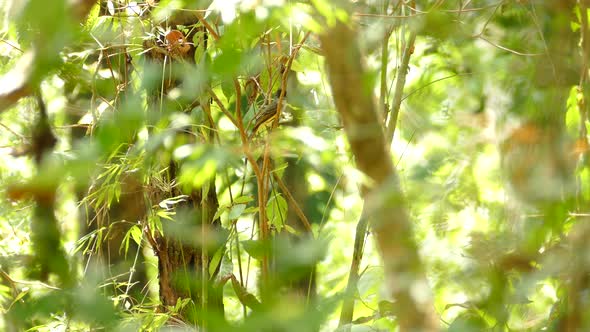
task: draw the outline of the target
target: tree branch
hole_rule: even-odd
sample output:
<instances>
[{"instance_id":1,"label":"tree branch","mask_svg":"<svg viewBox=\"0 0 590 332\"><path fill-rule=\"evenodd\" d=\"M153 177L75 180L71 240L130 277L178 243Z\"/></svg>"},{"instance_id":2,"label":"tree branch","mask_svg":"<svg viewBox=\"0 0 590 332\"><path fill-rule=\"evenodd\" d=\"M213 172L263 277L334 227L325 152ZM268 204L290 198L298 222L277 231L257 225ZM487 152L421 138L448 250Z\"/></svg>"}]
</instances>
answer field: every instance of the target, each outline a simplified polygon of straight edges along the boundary
<instances>
[{"instance_id":1,"label":"tree branch","mask_svg":"<svg viewBox=\"0 0 590 332\"><path fill-rule=\"evenodd\" d=\"M386 128L387 131L386 136L386 142L391 143L394 135L398 118L402 100L403 90L406 82L407 74L409 70L409 63L410 57L413 53L416 36L416 32L411 29L403 54L401 63L398 69L391 112Z\"/></svg>"},{"instance_id":2,"label":"tree branch","mask_svg":"<svg viewBox=\"0 0 590 332\"><path fill-rule=\"evenodd\" d=\"M361 55L356 42L356 33L344 23L338 23L320 36L325 55L330 82L336 107L342 118L344 128L359 170L366 174L371 182L363 186L362 192L367 206L367 210L385 266L385 272L389 294L396 300L396 312L401 331L439 331L429 288L418 252L410 222L390 154L371 93L371 87L366 84L366 72L361 61Z\"/></svg>"}]
</instances>

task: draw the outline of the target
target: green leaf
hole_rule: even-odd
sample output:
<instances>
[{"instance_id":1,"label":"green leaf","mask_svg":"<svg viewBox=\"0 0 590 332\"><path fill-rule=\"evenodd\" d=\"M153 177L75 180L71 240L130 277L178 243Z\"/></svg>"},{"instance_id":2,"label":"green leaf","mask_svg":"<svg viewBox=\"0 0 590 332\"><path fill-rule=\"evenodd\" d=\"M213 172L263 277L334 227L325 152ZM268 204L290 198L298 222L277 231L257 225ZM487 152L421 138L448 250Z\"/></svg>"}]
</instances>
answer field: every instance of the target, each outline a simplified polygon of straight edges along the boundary
<instances>
[{"instance_id":1,"label":"green leaf","mask_svg":"<svg viewBox=\"0 0 590 332\"><path fill-rule=\"evenodd\" d=\"M201 195L202 199L201 200L201 204L202 204L206 203L207 199L208 199L211 181L206 181L202 184L201 191ZM213 167L217 167L214 163L213 166Z\"/></svg>"},{"instance_id":2,"label":"green leaf","mask_svg":"<svg viewBox=\"0 0 590 332\"><path fill-rule=\"evenodd\" d=\"M242 214L246 208L246 204L238 204L231 207L229 213L229 219L232 220L238 219Z\"/></svg>"},{"instance_id":3,"label":"green leaf","mask_svg":"<svg viewBox=\"0 0 590 332\"><path fill-rule=\"evenodd\" d=\"M262 307L262 305L254 295L250 293L239 283L235 277L231 278L233 288L236 295L241 303L246 306L253 310L260 310Z\"/></svg>"},{"instance_id":4,"label":"green leaf","mask_svg":"<svg viewBox=\"0 0 590 332\"><path fill-rule=\"evenodd\" d=\"M221 82L221 87L223 94L226 98L229 101L235 94L235 88L232 81L228 80L225 80Z\"/></svg>"},{"instance_id":5,"label":"green leaf","mask_svg":"<svg viewBox=\"0 0 590 332\"><path fill-rule=\"evenodd\" d=\"M220 218L222 214L228 210L230 208L226 205L221 205L217 210L213 218L213 220L216 220Z\"/></svg>"},{"instance_id":6,"label":"green leaf","mask_svg":"<svg viewBox=\"0 0 590 332\"><path fill-rule=\"evenodd\" d=\"M114 197L117 202L121 201L120 200L121 192L121 187L119 186L115 186L114 189Z\"/></svg>"},{"instance_id":7,"label":"green leaf","mask_svg":"<svg viewBox=\"0 0 590 332\"><path fill-rule=\"evenodd\" d=\"M29 289L27 289L22 291L14 298L13 303L17 302L27 295L29 291Z\"/></svg>"},{"instance_id":8,"label":"green leaf","mask_svg":"<svg viewBox=\"0 0 590 332\"><path fill-rule=\"evenodd\" d=\"M252 206L254 207L249 207L244 210L243 212L244 214L255 213L259 211L259 207L257 206Z\"/></svg>"},{"instance_id":9,"label":"green leaf","mask_svg":"<svg viewBox=\"0 0 590 332\"><path fill-rule=\"evenodd\" d=\"M223 254L225 250L225 246L221 246L215 253L211 259L210 263L209 264L209 277L213 277L215 272L220 264L223 257Z\"/></svg>"},{"instance_id":10,"label":"green leaf","mask_svg":"<svg viewBox=\"0 0 590 332\"><path fill-rule=\"evenodd\" d=\"M175 220L171 217L176 214L172 211L160 210L156 212L156 215L164 219L171 220Z\"/></svg>"},{"instance_id":11,"label":"green leaf","mask_svg":"<svg viewBox=\"0 0 590 332\"><path fill-rule=\"evenodd\" d=\"M299 232L291 226L287 224L284 225L286 231L290 233L291 234L295 235L299 235Z\"/></svg>"},{"instance_id":12,"label":"green leaf","mask_svg":"<svg viewBox=\"0 0 590 332\"><path fill-rule=\"evenodd\" d=\"M130 237L131 239L131 230L130 230L126 232L123 240L121 243L119 250L119 252L123 251L124 252L124 256L126 257L128 252Z\"/></svg>"},{"instance_id":13,"label":"green leaf","mask_svg":"<svg viewBox=\"0 0 590 332\"><path fill-rule=\"evenodd\" d=\"M134 225L134 226L130 228L129 232L131 235L131 236L137 245L139 245L141 244L142 236L142 232L139 226L138 225Z\"/></svg>"},{"instance_id":14,"label":"green leaf","mask_svg":"<svg viewBox=\"0 0 590 332\"><path fill-rule=\"evenodd\" d=\"M578 133L580 125L580 112L578 104L580 98L583 98L583 94L580 92L576 86L575 86L570 89L570 92L567 100L566 123L566 127L569 134L574 136Z\"/></svg>"},{"instance_id":15,"label":"green leaf","mask_svg":"<svg viewBox=\"0 0 590 332\"><path fill-rule=\"evenodd\" d=\"M265 243L260 240L245 240L247 241L243 241L239 242L243 245L245 251L253 258L260 260L264 257L265 253L267 253L269 248L268 243Z\"/></svg>"},{"instance_id":16,"label":"green leaf","mask_svg":"<svg viewBox=\"0 0 590 332\"><path fill-rule=\"evenodd\" d=\"M233 201L234 204L245 204L249 202L253 201L253 197L249 196L238 196L240 197L236 197Z\"/></svg>"},{"instance_id":17,"label":"green leaf","mask_svg":"<svg viewBox=\"0 0 590 332\"><path fill-rule=\"evenodd\" d=\"M163 217L156 214L156 216L155 217L153 214L148 217L148 222L149 228L151 232L151 235L154 236L156 232L163 234L163 230L162 223L160 217Z\"/></svg>"},{"instance_id":18,"label":"green leaf","mask_svg":"<svg viewBox=\"0 0 590 332\"><path fill-rule=\"evenodd\" d=\"M270 198L267 204L266 209L268 220L270 225L276 227L277 231L281 231L284 225L286 219L287 209L287 203L285 199L279 194L277 194Z\"/></svg>"}]
</instances>

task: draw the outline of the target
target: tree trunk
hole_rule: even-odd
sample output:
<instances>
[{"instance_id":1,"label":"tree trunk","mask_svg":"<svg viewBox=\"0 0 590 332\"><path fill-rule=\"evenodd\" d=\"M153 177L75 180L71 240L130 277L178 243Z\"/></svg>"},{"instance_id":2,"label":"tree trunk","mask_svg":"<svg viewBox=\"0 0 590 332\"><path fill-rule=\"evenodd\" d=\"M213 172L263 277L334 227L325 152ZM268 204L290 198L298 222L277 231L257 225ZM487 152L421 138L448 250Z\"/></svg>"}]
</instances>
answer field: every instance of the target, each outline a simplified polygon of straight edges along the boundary
<instances>
[{"instance_id":1,"label":"tree trunk","mask_svg":"<svg viewBox=\"0 0 590 332\"><path fill-rule=\"evenodd\" d=\"M213 285L213 279L217 271L212 276L209 272L209 265L214 254L223 244L215 240L220 233L221 227L220 220L213 218L219 207L214 178L201 188L192 188L188 200L176 208L176 230L164 227L163 234L157 233L154 239L154 251L158 259L158 273L161 305L165 308L177 306L179 300L186 299L192 300L178 313L183 320L202 327L213 317L223 316L223 299L221 289L216 289ZM168 92L182 84L182 75L175 76L175 67L195 65L195 48L201 46L206 49L206 30L202 28L189 29L187 34L180 30L180 25L191 25L199 23L197 17L173 16L166 21L169 32L155 40L145 41L144 46L146 53L146 68L156 69L161 74L163 66L173 68L152 82L146 82L148 87L148 102L152 113L148 122L151 126L157 124L158 120L165 115L159 111L163 98L167 97ZM195 131L191 128L183 128L183 133L190 133L190 137L199 137L203 144L213 143L213 130L204 129L205 133ZM168 165L169 171L169 183L178 183L177 174L182 165L172 162ZM203 46L192 43L194 35L200 32L205 35L202 40ZM195 103L177 106L182 111L191 111ZM175 188L166 195L175 196L186 194ZM212 128L212 123L203 124L203 128ZM204 112L210 105L200 105Z\"/></svg>"}]
</instances>

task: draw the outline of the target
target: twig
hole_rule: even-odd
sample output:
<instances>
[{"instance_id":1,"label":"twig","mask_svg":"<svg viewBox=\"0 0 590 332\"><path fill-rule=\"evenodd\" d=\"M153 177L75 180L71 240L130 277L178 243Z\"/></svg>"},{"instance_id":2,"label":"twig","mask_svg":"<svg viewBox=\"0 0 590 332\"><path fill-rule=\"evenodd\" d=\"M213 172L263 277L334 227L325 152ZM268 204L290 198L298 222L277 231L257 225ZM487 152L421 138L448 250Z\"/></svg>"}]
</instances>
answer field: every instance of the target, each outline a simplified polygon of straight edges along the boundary
<instances>
[{"instance_id":1,"label":"twig","mask_svg":"<svg viewBox=\"0 0 590 332\"><path fill-rule=\"evenodd\" d=\"M416 33L414 29L411 29L405 49L402 57L402 61L398 69L391 111L388 122L387 121L385 140L388 144L391 144L395 131L401 105L403 91L406 81L408 71L410 57L414 50L414 45L416 37Z\"/></svg>"},{"instance_id":2,"label":"twig","mask_svg":"<svg viewBox=\"0 0 590 332\"><path fill-rule=\"evenodd\" d=\"M0 269L0 275L10 283L12 288L16 291L16 287L15 284L33 285L34 286L36 285L41 286L48 289L55 290L61 290L61 288L53 286L43 282L38 281L34 281L18 280L12 278L9 274L4 271Z\"/></svg>"},{"instance_id":3,"label":"twig","mask_svg":"<svg viewBox=\"0 0 590 332\"><path fill-rule=\"evenodd\" d=\"M291 203L295 213L296 213L305 227L307 231L312 232L312 228L309 221L302 210L297 202L294 198L285 184L279 176L275 173L273 173L273 178L275 179L282 191L285 195L290 203Z\"/></svg>"},{"instance_id":4,"label":"twig","mask_svg":"<svg viewBox=\"0 0 590 332\"><path fill-rule=\"evenodd\" d=\"M267 193L266 186L266 179L265 175L268 174L268 170L270 161L270 138L266 143L263 156L263 161L259 176L257 175L258 196L259 202L259 211L261 234L263 239L266 239L269 230L266 218L266 213L264 203L267 199L266 194ZM307 32L298 46L292 53L288 60L282 75L281 88L281 92L278 98L277 105L277 111L272 126L272 130L277 127L281 112L282 104L286 91L287 80L292 64L293 60L297 55L298 51L311 32ZM253 168L258 167L254 163ZM266 258L266 254L265 256L262 258Z\"/></svg>"},{"instance_id":5,"label":"twig","mask_svg":"<svg viewBox=\"0 0 590 332\"><path fill-rule=\"evenodd\" d=\"M489 40L482 36L475 36L475 37L480 39L497 48L519 56L539 56L544 55L541 53L525 53L510 49L501 45L495 43Z\"/></svg>"},{"instance_id":6,"label":"twig","mask_svg":"<svg viewBox=\"0 0 590 332\"><path fill-rule=\"evenodd\" d=\"M215 40L219 40L219 35L211 26L201 14L201 12L194 12L195 15L199 21L208 31L209 35L211 35Z\"/></svg>"},{"instance_id":7,"label":"twig","mask_svg":"<svg viewBox=\"0 0 590 332\"><path fill-rule=\"evenodd\" d=\"M418 92L431 85L444 80L460 76L464 76L471 75L471 73L462 73L458 74L455 74L447 76L431 81L420 87L412 91L406 95L401 99L402 102L414 94Z\"/></svg>"},{"instance_id":8,"label":"twig","mask_svg":"<svg viewBox=\"0 0 590 332\"><path fill-rule=\"evenodd\" d=\"M267 236L267 227L265 217L265 210L264 201L260 199L262 198L262 194L261 185L263 188L263 176L259 167L250 151L250 147L249 140L244 127L241 106L241 88L237 79L234 79L234 86L236 93L236 119L231 115L212 91L210 90L213 98L216 103L224 113L232 122L237 128L241 138L243 151L249 163L251 164L257 180L257 185L259 188L258 194L259 210L259 216L261 220L260 231L261 229L261 239L265 240ZM197 13L197 17L210 34L215 40L219 40L219 36L216 32L201 15ZM261 261L261 278L263 281L268 279L268 258L265 254Z\"/></svg>"},{"instance_id":9,"label":"twig","mask_svg":"<svg viewBox=\"0 0 590 332\"><path fill-rule=\"evenodd\" d=\"M236 128L240 128L239 127L238 123L234 117L227 109L223 104L215 93L210 87L209 89L209 93L213 100L224 114L232 123Z\"/></svg>"},{"instance_id":10,"label":"twig","mask_svg":"<svg viewBox=\"0 0 590 332\"><path fill-rule=\"evenodd\" d=\"M258 190L259 217L260 221L260 237L262 241L267 240L268 230L265 213L264 196L261 188L264 187L263 183L264 179L263 174L250 151L250 143L244 128L243 119L241 109L241 87L237 79L234 79L234 86L236 93L236 103L237 125L242 143L245 156L251 165L256 177ZM262 256L261 263L261 278L263 283L268 280L268 271L269 273L268 258L267 254Z\"/></svg>"},{"instance_id":11,"label":"twig","mask_svg":"<svg viewBox=\"0 0 590 332\"><path fill-rule=\"evenodd\" d=\"M16 136L20 139L23 140L27 140L27 137L23 136L25 135L20 134L13 130L9 127L0 122L0 126L4 128L11 133Z\"/></svg>"},{"instance_id":12,"label":"twig","mask_svg":"<svg viewBox=\"0 0 590 332\"><path fill-rule=\"evenodd\" d=\"M491 21L494 17L500 6L504 3L502 2L495 7L493 12L492 13L485 22L480 30L480 32L472 37L477 37L482 36L485 32L487 27Z\"/></svg>"},{"instance_id":13,"label":"twig","mask_svg":"<svg viewBox=\"0 0 590 332\"><path fill-rule=\"evenodd\" d=\"M366 213L367 205L363 204L362 212L356 227L354 244L353 249L353 254L348 279L339 322L339 326L343 326L352 322L354 311L355 298L358 281L360 277L359 271L364 251L364 246L366 238L369 220Z\"/></svg>"},{"instance_id":14,"label":"twig","mask_svg":"<svg viewBox=\"0 0 590 332\"><path fill-rule=\"evenodd\" d=\"M14 49L22 53L24 53L24 51L20 48L10 42L5 39L1 38L3 39L0 39L0 41L8 45Z\"/></svg>"},{"instance_id":15,"label":"twig","mask_svg":"<svg viewBox=\"0 0 590 332\"><path fill-rule=\"evenodd\" d=\"M382 114L387 114L389 110L386 103L387 99L387 74L389 59L389 40L391 35L393 31L392 27L387 26L385 29L382 41L381 49L381 76L379 102L379 106L381 109ZM387 15L387 9L389 6L389 0L385 0L383 6L383 13Z\"/></svg>"}]
</instances>

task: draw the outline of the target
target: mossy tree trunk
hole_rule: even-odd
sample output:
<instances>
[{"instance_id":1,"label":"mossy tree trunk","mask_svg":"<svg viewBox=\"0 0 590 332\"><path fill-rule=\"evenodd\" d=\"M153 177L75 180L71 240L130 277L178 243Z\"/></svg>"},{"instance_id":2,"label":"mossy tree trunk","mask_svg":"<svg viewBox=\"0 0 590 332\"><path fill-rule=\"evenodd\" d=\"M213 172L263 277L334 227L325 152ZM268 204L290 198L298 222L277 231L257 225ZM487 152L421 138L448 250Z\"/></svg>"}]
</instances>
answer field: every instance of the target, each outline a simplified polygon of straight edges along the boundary
<instances>
[{"instance_id":1,"label":"mossy tree trunk","mask_svg":"<svg viewBox=\"0 0 590 332\"><path fill-rule=\"evenodd\" d=\"M182 299L188 301L178 313L181 319L195 325L204 326L215 317L223 319L223 299L221 290L214 287L214 278L219 266L210 274L210 264L213 256L224 244L219 235L221 227L220 220L214 218L219 206L214 177L200 187L192 187L188 193L175 185L169 193L160 193L167 198L183 195L188 198L182 203L176 206L174 225L168 227L164 225L162 233L156 232L152 245L158 260L159 293L161 304L164 308L176 307ZM182 88L182 75L177 75L188 67L195 66L195 52L196 48L206 49L206 30L199 26L198 18L184 15L173 16L161 25L168 32L144 43L146 51L146 68L162 72L162 67L169 68L165 74L146 84L148 88L148 98L150 135L157 135L157 127L166 122L166 107L171 107L166 100L170 91L176 88ZM196 126L172 129L193 143L204 144L214 144L211 118ZM205 113L209 113L209 102L199 102L198 96L196 101L175 103L174 107L184 112L190 112L197 107ZM172 184L180 184L179 177L183 164L171 160L167 165L159 165L168 169L168 182ZM202 35L200 44L193 38L198 34ZM197 127L206 129L196 130Z\"/></svg>"}]
</instances>

